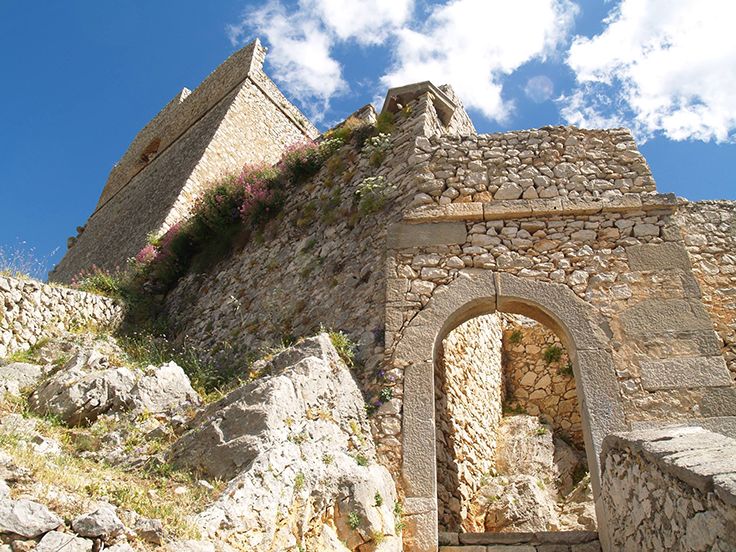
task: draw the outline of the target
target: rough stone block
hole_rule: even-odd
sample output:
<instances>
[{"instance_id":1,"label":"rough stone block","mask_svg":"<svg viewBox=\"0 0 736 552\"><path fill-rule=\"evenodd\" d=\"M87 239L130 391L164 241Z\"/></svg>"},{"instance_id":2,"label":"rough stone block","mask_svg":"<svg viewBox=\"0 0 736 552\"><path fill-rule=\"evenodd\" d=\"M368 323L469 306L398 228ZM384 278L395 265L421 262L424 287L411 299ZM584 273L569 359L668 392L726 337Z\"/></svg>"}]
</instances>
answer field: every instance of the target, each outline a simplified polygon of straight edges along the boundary
<instances>
[{"instance_id":1,"label":"rough stone block","mask_svg":"<svg viewBox=\"0 0 736 552\"><path fill-rule=\"evenodd\" d=\"M712 330L712 323L701 303L693 301L688 301L681 299L649 299L640 302L623 312L620 318L625 334L632 336L642 335L649 336L659 333L689 330Z\"/></svg>"},{"instance_id":2,"label":"rough stone block","mask_svg":"<svg viewBox=\"0 0 736 552\"><path fill-rule=\"evenodd\" d=\"M402 475L405 491L408 497L429 498L436 496L436 473L435 426L432 420L418 419L407 412L407 408L405 408L402 427L403 433L403 458Z\"/></svg>"},{"instance_id":3,"label":"rough stone block","mask_svg":"<svg viewBox=\"0 0 736 552\"><path fill-rule=\"evenodd\" d=\"M711 417L691 420L687 422L692 425L697 425L705 429L728 437L736 440L736 416L721 416L719 417Z\"/></svg>"},{"instance_id":4,"label":"rough stone block","mask_svg":"<svg viewBox=\"0 0 736 552\"><path fill-rule=\"evenodd\" d=\"M675 269L690 270L691 266L687 252L683 246L673 243L664 243L660 244L650 244L634 246L626 248L627 253L631 270L636 271L651 271Z\"/></svg>"},{"instance_id":5,"label":"rough stone block","mask_svg":"<svg viewBox=\"0 0 736 552\"><path fill-rule=\"evenodd\" d=\"M478 547L483 549L487 552L535 552L535 547L530 545L492 545L485 547Z\"/></svg>"},{"instance_id":6,"label":"rough stone block","mask_svg":"<svg viewBox=\"0 0 736 552\"><path fill-rule=\"evenodd\" d=\"M488 221L527 217L532 215L532 209L531 202L527 200L497 200L489 203L483 203L484 220Z\"/></svg>"},{"instance_id":7,"label":"rough stone block","mask_svg":"<svg viewBox=\"0 0 736 552\"><path fill-rule=\"evenodd\" d=\"M570 552L570 548L568 545L560 544L541 544L536 547L537 552Z\"/></svg>"},{"instance_id":8,"label":"rough stone block","mask_svg":"<svg viewBox=\"0 0 736 552\"><path fill-rule=\"evenodd\" d=\"M459 544L458 533L446 532L440 532L438 536L438 541L440 546L450 546Z\"/></svg>"},{"instance_id":9,"label":"rough stone block","mask_svg":"<svg viewBox=\"0 0 736 552\"><path fill-rule=\"evenodd\" d=\"M403 535L404 549L405 552L432 552L437 550L438 533L437 532L437 521L436 500L434 510L425 511L413 514L408 514L404 516L405 527ZM405 506L412 507L416 499L408 498L404 501Z\"/></svg>"},{"instance_id":10,"label":"rough stone block","mask_svg":"<svg viewBox=\"0 0 736 552\"><path fill-rule=\"evenodd\" d=\"M700 402L700 411L703 416L708 417L736 416L736 387L718 387L706 389Z\"/></svg>"},{"instance_id":11,"label":"rough stone block","mask_svg":"<svg viewBox=\"0 0 736 552\"><path fill-rule=\"evenodd\" d=\"M592 542L580 544L572 545L571 552L601 552L601 547L600 542L596 540Z\"/></svg>"},{"instance_id":12,"label":"rough stone block","mask_svg":"<svg viewBox=\"0 0 736 552\"><path fill-rule=\"evenodd\" d=\"M475 545L478 544L504 544L515 545L535 542L535 534L528 532L506 533L459 533L459 539L461 544Z\"/></svg>"},{"instance_id":13,"label":"rough stone block","mask_svg":"<svg viewBox=\"0 0 736 552\"><path fill-rule=\"evenodd\" d=\"M483 204L478 202L471 202L469 203L453 203L446 205L429 205L413 209L404 214L404 221L411 222L428 222L451 221L482 221L484 217L483 208Z\"/></svg>"},{"instance_id":14,"label":"rough stone block","mask_svg":"<svg viewBox=\"0 0 736 552\"><path fill-rule=\"evenodd\" d=\"M714 488L715 492L720 499L732 506L736 506L736 473L729 473L727 474L720 474L713 477Z\"/></svg>"},{"instance_id":15,"label":"rough stone block","mask_svg":"<svg viewBox=\"0 0 736 552\"><path fill-rule=\"evenodd\" d=\"M461 222L438 222L434 223L419 224L397 223L389 226L387 237L387 246L391 249L401 249L437 245L459 245L465 243L467 238L467 232L465 224Z\"/></svg>"},{"instance_id":16,"label":"rough stone block","mask_svg":"<svg viewBox=\"0 0 736 552\"><path fill-rule=\"evenodd\" d=\"M440 552L486 552L486 546L440 546L439 549Z\"/></svg>"},{"instance_id":17,"label":"rough stone block","mask_svg":"<svg viewBox=\"0 0 736 552\"><path fill-rule=\"evenodd\" d=\"M696 357L674 358L663 360L645 360L641 362L640 370L642 386L649 391L665 389L709 387L727 386L731 383L730 374L722 357Z\"/></svg>"}]
</instances>

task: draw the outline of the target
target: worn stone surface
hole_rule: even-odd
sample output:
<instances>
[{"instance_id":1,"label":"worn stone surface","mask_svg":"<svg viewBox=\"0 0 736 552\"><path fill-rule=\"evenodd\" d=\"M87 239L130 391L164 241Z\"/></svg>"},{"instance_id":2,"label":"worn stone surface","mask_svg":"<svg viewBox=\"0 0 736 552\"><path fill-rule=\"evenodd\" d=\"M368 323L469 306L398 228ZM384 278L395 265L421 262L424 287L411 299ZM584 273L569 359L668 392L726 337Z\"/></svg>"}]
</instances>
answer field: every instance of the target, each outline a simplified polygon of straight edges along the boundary
<instances>
[{"instance_id":1,"label":"worn stone surface","mask_svg":"<svg viewBox=\"0 0 736 552\"><path fill-rule=\"evenodd\" d=\"M689 551L702 550L729 550L736 547L736 501L733 494L734 487L718 486L715 493L713 487L736 473L736 441L698 428L680 428L647 430L613 435L606 439L603 452L603 472L602 497L608 516L610 545L616 549L665 549Z\"/></svg>"},{"instance_id":2,"label":"worn stone surface","mask_svg":"<svg viewBox=\"0 0 736 552\"><path fill-rule=\"evenodd\" d=\"M55 531L52 531L45 534L36 547L36 552L91 552L95 543L91 540L78 537L72 534Z\"/></svg>"},{"instance_id":3,"label":"worn stone surface","mask_svg":"<svg viewBox=\"0 0 736 552\"><path fill-rule=\"evenodd\" d=\"M41 504L27 499L12 500L8 498L0 499L0 533L10 533L26 537L36 537L63 525L63 519Z\"/></svg>"},{"instance_id":4,"label":"worn stone surface","mask_svg":"<svg viewBox=\"0 0 736 552\"><path fill-rule=\"evenodd\" d=\"M304 341L257 366L264 375L259 380L241 387L207 408L192 421L190 430L173 445L168 459L176 465L194 468L207 475L231 480L221 497L196 518L204 535L253 550L285 549L300 544L310 549L312 539L320 539L325 520L331 520L337 535L352 550L370 547L387 552L401 549L400 539L396 537L393 511L396 494L389 472L376 462L375 450L364 413L364 402L349 371L338 355L326 333ZM380 544L372 541L379 532L385 537Z\"/></svg>"},{"instance_id":5,"label":"worn stone surface","mask_svg":"<svg viewBox=\"0 0 736 552\"><path fill-rule=\"evenodd\" d=\"M79 516L74 519L71 524L73 530L79 535L83 537L98 537L104 540L121 533L125 530L125 526L117 515L114 507L110 505L106 506L102 506L91 512Z\"/></svg>"}]
</instances>

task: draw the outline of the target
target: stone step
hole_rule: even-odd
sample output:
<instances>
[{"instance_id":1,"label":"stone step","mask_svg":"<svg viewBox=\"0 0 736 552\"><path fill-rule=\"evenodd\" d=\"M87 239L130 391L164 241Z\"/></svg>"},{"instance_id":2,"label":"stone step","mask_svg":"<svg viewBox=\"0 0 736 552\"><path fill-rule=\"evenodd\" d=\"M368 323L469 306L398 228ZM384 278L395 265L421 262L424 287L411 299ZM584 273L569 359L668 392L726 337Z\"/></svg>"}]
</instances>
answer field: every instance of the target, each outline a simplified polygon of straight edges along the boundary
<instances>
[{"instance_id":1,"label":"stone step","mask_svg":"<svg viewBox=\"0 0 736 552\"><path fill-rule=\"evenodd\" d=\"M562 531L558 532L504 533L439 533L439 552L600 552L600 546L597 532L583 531Z\"/></svg>"}]
</instances>

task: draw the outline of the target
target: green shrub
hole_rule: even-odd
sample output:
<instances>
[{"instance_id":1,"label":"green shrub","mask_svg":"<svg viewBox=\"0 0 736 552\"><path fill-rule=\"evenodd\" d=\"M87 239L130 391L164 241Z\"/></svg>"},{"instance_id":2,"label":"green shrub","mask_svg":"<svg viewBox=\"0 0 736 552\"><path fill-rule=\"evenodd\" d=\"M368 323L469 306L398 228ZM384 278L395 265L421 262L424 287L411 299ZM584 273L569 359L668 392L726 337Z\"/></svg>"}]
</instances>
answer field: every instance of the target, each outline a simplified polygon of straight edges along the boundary
<instances>
[{"instance_id":1,"label":"green shrub","mask_svg":"<svg viewBox=\"0 0 736 552\"><path fill-rule=\"evenodd\" d=\"M512 344L520 344L523 338L523 334L522 331L517 329L517 330L512 331L509 337L509 342Z\"/></svg>"},{"instance_id":2,"label":"green shrub","mask_svg":"<svg viewBox=\"0 0 736 552\"><path fill-rule=\"evenodd\" d=\"M353 530L355 530L360 526L361 522L360 516L355 512L350 512L348 516L348 526Z\"/></svg>"},{"instance_id":3,"label":"green shrub","mask_svg":"<svg viewBox=\"0 0 736 552\"><path fill-rule=\"evenodd\" d=\"M377 133L389 134L393 132L395 125L395 118L394 114L387 111L385 111L378 115L376 124L375 128Z\"/></svg>"},{"instance_id":4,"label":"green shrub","mask_svg":"<svg viewBox=\"0 0 736 552\"><path fill-rule=\"evenodd\" d=\"M563 352L562 348L556 345L549 345L543 352L543 358L547 364L549 364L560 361L562 357Z\"/></svg>"}]
</instances>

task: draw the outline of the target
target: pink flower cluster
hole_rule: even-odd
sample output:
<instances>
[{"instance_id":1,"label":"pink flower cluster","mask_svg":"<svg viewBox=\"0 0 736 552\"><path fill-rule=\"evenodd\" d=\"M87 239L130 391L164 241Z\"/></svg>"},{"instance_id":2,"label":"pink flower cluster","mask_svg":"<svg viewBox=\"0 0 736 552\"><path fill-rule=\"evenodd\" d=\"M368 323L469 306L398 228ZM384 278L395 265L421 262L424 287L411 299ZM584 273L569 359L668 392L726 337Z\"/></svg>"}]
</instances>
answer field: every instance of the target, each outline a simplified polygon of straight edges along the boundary
<instances>
[{"instance_id":1,"label":"pink flower cluster","mask_svg":"<svg viewBox=\"0 0 736 552\"><path fill-rule=\"evenodd\" d=\"M139 251L134 258L136 262L146 265L162 259L170 254L170 244L179 233L183 224L179 222L170 227L168 231L159 239L157 244L148 244Z\"/></svg>"},{"instance_id":2,"label":"pink flower cluster","mask_svg":"<svg viewBox=\"0 0 736 552\"><path fill-rule=\"evenodd\" d=\"M270 166L264 165L245 165L240 175L237 180L238 185L243 186L243 202L240 208L240 214L243 219L247 218L252 212L256 205L266 203L272 198L272 192L270 188L271 180L275 176L275 172Z\"/></svg>"}]
</instances>

